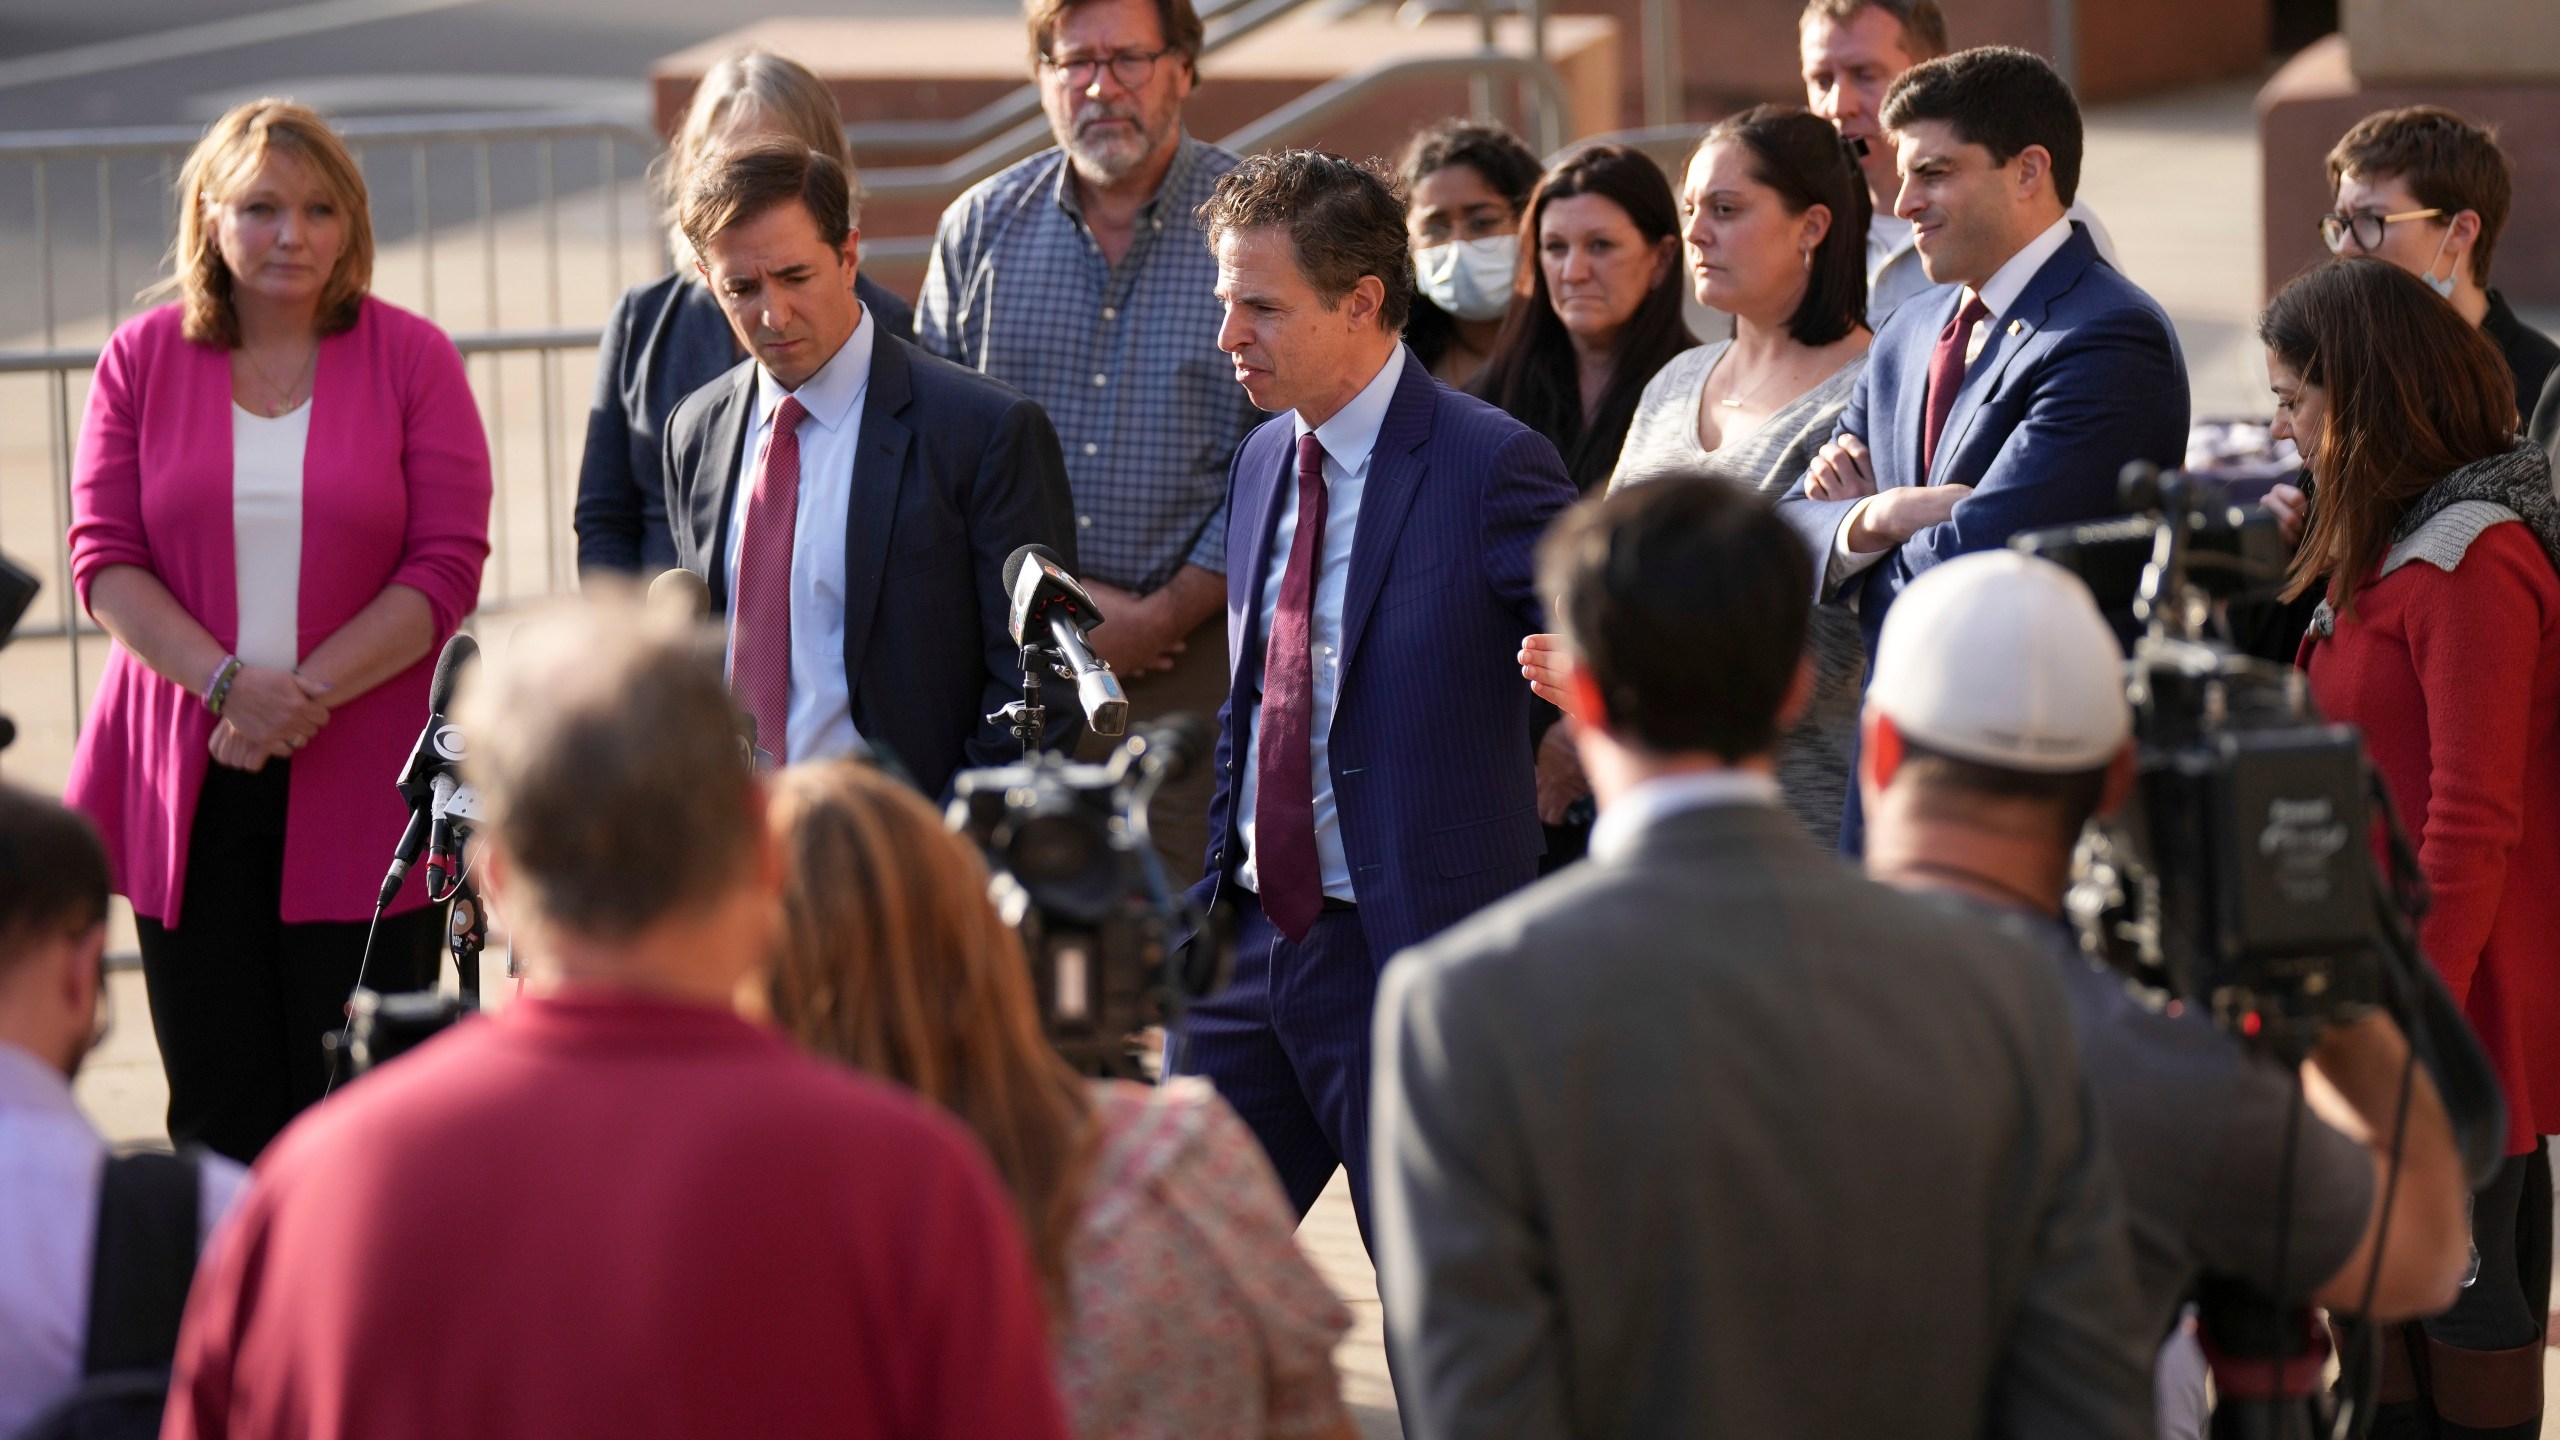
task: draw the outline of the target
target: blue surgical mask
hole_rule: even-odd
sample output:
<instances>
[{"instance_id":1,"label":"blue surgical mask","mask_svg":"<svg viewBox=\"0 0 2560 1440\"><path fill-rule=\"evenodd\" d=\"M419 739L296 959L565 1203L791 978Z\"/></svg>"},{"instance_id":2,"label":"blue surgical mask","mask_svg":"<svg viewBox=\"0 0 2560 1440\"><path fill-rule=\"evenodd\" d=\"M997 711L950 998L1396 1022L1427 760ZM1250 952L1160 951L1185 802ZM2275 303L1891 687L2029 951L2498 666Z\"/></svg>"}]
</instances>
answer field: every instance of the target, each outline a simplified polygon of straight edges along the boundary
<instances>
[{"instance_id":1,"label":"blue surgical mask","mask_svg":"<svg viewBox=\"0 0 2560 1440\"><path fill-rule=\"evenodd\" d=\"M1515 233L1472 240L1452 242L1414 252L1413 261L1419 290L1430 302L1459 319L1480 322L1501 318L1512 301L1518 258L1518 238Z\"/></svg>"}]
</instances>

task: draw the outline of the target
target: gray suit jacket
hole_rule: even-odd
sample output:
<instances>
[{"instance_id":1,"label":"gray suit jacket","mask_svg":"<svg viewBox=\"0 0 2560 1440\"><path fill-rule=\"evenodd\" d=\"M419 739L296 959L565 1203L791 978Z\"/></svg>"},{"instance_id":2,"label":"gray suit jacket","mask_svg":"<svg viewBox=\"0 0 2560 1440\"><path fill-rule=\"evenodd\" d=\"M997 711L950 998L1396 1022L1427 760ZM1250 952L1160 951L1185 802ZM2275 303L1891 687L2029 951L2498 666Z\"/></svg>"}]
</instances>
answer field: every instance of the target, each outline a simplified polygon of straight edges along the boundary
<instances>
[{"instance_id":1,"label":"gray suit jacket","mask_svg":"<svg viewBox=\"0 0 2560 1440\"><path fill-rule=\"evenodd\" d=\"M1995 931L1868 882L1810 845L1783 811L1727 804L1660 817L1627 853L1566 869L1392 962L1378 1003L1371 1139L1380 1277L1406 1432L1414 1437L1806 1437L2149 1436L2151 1354L2117 1184L2104 1155L2065 997L2048 961Z\"/></svg>"}]
</instances>

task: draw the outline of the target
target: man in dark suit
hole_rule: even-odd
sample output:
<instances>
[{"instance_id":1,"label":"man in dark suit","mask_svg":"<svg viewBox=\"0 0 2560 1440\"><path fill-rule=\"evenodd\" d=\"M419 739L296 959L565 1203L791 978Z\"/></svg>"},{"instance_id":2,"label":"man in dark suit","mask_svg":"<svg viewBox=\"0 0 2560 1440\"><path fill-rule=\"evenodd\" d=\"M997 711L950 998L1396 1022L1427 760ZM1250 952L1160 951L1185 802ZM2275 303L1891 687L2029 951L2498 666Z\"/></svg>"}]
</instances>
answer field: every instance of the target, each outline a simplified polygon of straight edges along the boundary
<instances>
[{"instance_id":1,"label":"man in dark suit","mask_svg":"<svg viewBox=\"0 0 2560 1440\"><path fill-rule=\"evenodd\" d=\"M1378 998L1375 1145L1380 1282L1405 1431L1420 1440L1491 1435L1657 1437L1885 1436L1917 1440L2003 1435L2147 1437L2154 1325L2144 1325L2121 1202L2059 979L2041 955L1990 927L1865 881L1810 845L1779 801L1772 750L1811 688L1803 647L1812 566L1757 502L1704 480L1636 487L1572 511L1547 543L1543 573L1564 645L1564 691L1601 811L1588 858L1393 961Z\"/></svg>"},{"instance_id":2,"label":"man in dark suit","mask_svg":"<svg viewBox=\"0 0 2560 1440\"><path fill-rule=\"evenodd\" d=\"M1342 1164L1366 1230L1369 1025L1376 969L1385 959L1532 879L1543 844L1534 804L1529 698L1512 660L1523 635L1540 627L1532 573L1536 539L1575 493L1552 444L1495 409L1439 385L1399 342L1412 292L1400 204L1375 173L1334 156L1296 151L1244 160L1203 208L1225 314L1219 342L1255 406L1276 414L1244 440L1230 471L1225 565L1231 680L1221 719L1203 898L1235 901L1237 954L1232 984L1189 1011L1174 1068L1208 1076L1257 1133L1301 1214Z\"/></svg>"},{"instance_id":3,"label":"man in dark suit","mask_svg":"<svg viewBox=\"0 0 2560 1440\"><path fill-rule=\"evenodd\" d=\"M2191 402L2181 352L2166 312L2100 257L2087 231L2065 216L2079 185L2082 123L2071 89L2042 59L2021 50L1988 46L1933 59L1906 71L1886 97L1882 120L1897 146L1903 182L1895 213L1910 221L1928 276L1945 288L1907 301L1882 325L1837 431L1778 510L1816 555L1816 598L1857 605L1870 654L1892 599L1922 571L1956 555L2003 546L2019 531L2119 514L2119 472L2131 460L2174 466L2182 458ZM1842 847L1854 854L1862 817L1852 790Z\"/></svg>"},{"instance_id":4,"label":"man in dark suit","mask_svg":"<svg viewBox=\"0 0 2560 1440\"><path fill-rule=\"evenodd\" d=\"M666 509L681 564L706 579L716 611L730 619L730 686L757 723L758 745L775 763L883 751L929 796L942 794L958 769L1016 759L1015 743L992 715L1021 692L1001 573L1019 545L1045 543L1072 567L1075 526L1056 433L1038 407L1010 388L883 333L855 299L856 252L842 167L794 142L770 139L730 152L702 170L682 203L681 223L700 256L705 279L751 358L679 404L665 433ZM1082 724L1065 692L1051 706L1050 745L1071 746Z\"/></svg>"}]
</instances>

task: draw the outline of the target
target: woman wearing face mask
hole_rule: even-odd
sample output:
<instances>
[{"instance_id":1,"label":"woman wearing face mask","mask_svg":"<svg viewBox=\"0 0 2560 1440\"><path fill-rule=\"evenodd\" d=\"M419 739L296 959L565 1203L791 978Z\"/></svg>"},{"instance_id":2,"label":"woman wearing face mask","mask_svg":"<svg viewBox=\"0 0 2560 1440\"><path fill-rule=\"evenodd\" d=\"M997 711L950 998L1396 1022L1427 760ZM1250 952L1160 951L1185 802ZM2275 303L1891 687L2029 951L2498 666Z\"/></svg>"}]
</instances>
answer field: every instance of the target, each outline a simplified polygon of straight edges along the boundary
<instances>
[{"instance_id":1,"label":"woman wearing face mask","mask_svg":"<svg viewBox=\"0 0 2560 1440\"><path fill-rule=\"evenodd\" d=\"M717 301L701 283L690 245L671 229L669 244L676 263L671 273L627 290L608 317L600 350L574 515L579 570L654 576L678 563L665 516L659 447L663 425L678 401L731 368L744 356ZM798 140L854 172L838 106L826 84L803 66L768 51L746 49L723 56L708 71L652 177L671 212L698 162L725 145L776 134ZM869 320L904 338L912 331L912 306L859 272L855 290Z\"/></svg>"},{"instance_id":2,"label":"woman wearing face mask","mask_svg":"<svg viewBox=\"0 0 2560 1440\"><path fill-rule=\"evenodd\" d=\"M1669 359L1697 343L1684 322L1677 272L1680 244L1676 202L1663 172L1649 157L1622 145L1595 145L1575 152L1546 171L1527 203L1522 232L1535 238L1536 263L1528 267L1529 293L1504 321L1491 361L1471 390L1554 442L1578 488L1589 494L1612 472L1644 386Z\"/></svg>"},{"instance_id":3,"label":"woman wearing face mask","mask_svg":"<svg viewBox=\"0 0 2560 1440\"><path fill-rule=\"evenodd\" d=\"M1526 146L1506 129L1478 122L1446 119L1423 130L1409 143L1399 168L1407 199L1407 224L1419 293L1405 332L1405 342L1439 380L1462 388L1484 368L1516 293L1519 217L1539 176L1539 163Z\"/></svg>"},{"instance_id":4,"label":"woman wearing face mask","mask_svg":"<svg viewBox=\"0 0 2560 1440\"><path fill-rule=\"evenodd\" d=\"M1708 130L1687 166L1680 202L1686 262L1699 303L1734 317L1735 337L1683 352L1663 368L1644 389L1611 482L1612 488L1670 476L1709 475L1776 501L1800 480L1812 455L1828 438L1862 369L1872 336L1864 324L1868 193L1831 123L1793 107L1762 106L1731 117ZM1848 785L1864 660L1855 616L1838 607L1816 607L1808 644L1820 674L1811 705L1783 743L1778 774L1792 808L1819 840L1835 838Z\"/></svg>"},{"instance_id":5,"label":"woman wearing face mask","mask_svg":"<svg viewBox=\"0 0 2560 1440\"><path fill-rule=\"evenodd\" d=\"M2433 902L2418 927L2421 947L2473 1024L2508 1096L2508 1159L2472 1203L2479 1274L2444 1315L2385 1333L2423 1380L2414 1399L2384 1405L2375 1435L2539 1435L2543 1333L2550 1275L2552 1203L2542 1135L2560 1128L2560 759L2549 738L2560 731L2560 509L2547 456L2517 435L2512 389L2492 341L2404 270L2378 258L2328 262L2290 283L2268 306L2258 325L2278 406L2275 434L2295 440L2320 497L2289 573L2286 596L2323 595L2301 653L2313 697L2329 720L2357 725L2416 847Z\"/></svg>"}]
</instances>

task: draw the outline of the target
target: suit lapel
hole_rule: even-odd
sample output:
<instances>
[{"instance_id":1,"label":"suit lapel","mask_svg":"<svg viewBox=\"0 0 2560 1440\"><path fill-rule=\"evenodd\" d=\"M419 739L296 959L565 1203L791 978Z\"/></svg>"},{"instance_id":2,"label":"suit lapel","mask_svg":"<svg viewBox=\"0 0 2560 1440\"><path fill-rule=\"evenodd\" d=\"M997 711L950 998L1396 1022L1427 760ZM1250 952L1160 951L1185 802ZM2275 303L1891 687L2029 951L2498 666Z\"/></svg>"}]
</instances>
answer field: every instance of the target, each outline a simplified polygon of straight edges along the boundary
<instances>
[{"instance_id":1,"label":"suit lapel","mask_svg":"<svg viewBox=\"0 0 2560 1440\"><path fill-rule=\"evenodd\" d=\"M2008 314L1983 322L1997 327L1967 372L1943 432L1931 472L1933 484L1961 447L1987 398L1996 392L2009 366L2033 340L2042 327L2053 302L2072 287L2095 257L2094 245L2074 223L2072 236L2034 275Z\"/></svg>"},{"instance_id":2,"label":"suit lapel","mask_svg":"<svg viewBox=\"0 0 2560 1440\"><path fill-rule=\"evenodd\" d=\"M908 408L912 397L912 374L904 343L886 334L875 336L847 511L845 595L845 661L849 693L859 686L870 631L877 611L913 430L898 416Z\"/></svg>"},{"instance_id":3,"label":"suit lapel","mask_svg":"<svg viewBox=\"0 0 2560 1440\"><path fill-rule=\"evenodd\" d=\"M1428 466L1417 452L1429 440L1437 386L1427 368L1408 352L1403 357L1403 369L1374 446L1361 497L1345 598L1341 669L1347 675L1392 560L1396 542Z\"/></svg>"},{"instance_id":4,"label":"suit lapel","mask_svg":"<svg viewBox=\"0 0 2560 1440\"><path fill-rule=\"evenodd\" d=\"M732 513L745 458L744 451L759 370L751 361L731 370L729 396L712 409L702 454L710 472L693 488L694 532L711 536L706 578L715 613L726 614L730 589L728 572Z\"/></svg>"},{"instance_id":5,"label":"suit lapel","mask_svg":"<svg viewBox=\"0 0 2560 1440\"><path fill-rule=\"evenodd\" d=\"M1283 487L1294 482L1294 423L1284 419L1265 431L1283 437L1272 463L1240 467L1238 478L1242 513L1231 515L1230 524L1242 523L1246 528L1239 533L1252 536L1250 565L1232 568L1228 577L1230 616L1230 672L1231 690L1245 669L1248 659L1261 651L1260 596L1270 566Z\"/></svg>"},{"instance_id":6,"label":"suit lapel","mask_svg":"<svg viewBox=\"0 0 2560 1440\"><path fill-rule=\"evenodd\" d=\"M1890 468L1884 468L1880 457L1879 479L1888 474L1904 477L1904 484L1926 484L1929 478L1921 472L1920 459L1923 445L1929 360L1937 339L1951 320L1959 302L1960 290L1948 285L1932 292L1925 303L1929 315L1925 324L1908 333L1905 343L1916 347L1919 364L1901 372L1904 382L1897 387L1894 397L1891 430L1886 442L1892 449ZM1922 306L1923 300L1906 301L1906 308Z\"/></svg>"}]
</instances>

